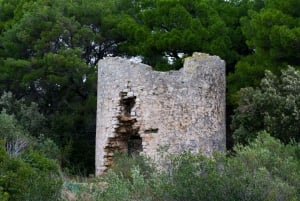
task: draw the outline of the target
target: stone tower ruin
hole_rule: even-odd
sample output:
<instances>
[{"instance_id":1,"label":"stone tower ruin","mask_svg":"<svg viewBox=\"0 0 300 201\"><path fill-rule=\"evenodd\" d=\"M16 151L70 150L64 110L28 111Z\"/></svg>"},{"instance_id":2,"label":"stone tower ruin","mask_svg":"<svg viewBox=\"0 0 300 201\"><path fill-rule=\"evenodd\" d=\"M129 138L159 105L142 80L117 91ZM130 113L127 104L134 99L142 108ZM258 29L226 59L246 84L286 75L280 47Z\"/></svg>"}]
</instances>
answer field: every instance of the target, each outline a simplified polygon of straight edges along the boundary
<instances>
[{"instance_id":1,"label":"stone tower ruin","mask_svg":"<svg viewBox=\"0 0 300 201\"><path fill-rule=\"evenodd\" d=\"M100 61L98 65L97 129L96 134L96 176L101 174L112 165L112 158L116 151L132 154L144 154L158 161L159 154L158 150L163 147L167 153L177 154L189 149L192 153L201 152L206 155L211 155L214 150L225 150L225 62L218 57L200 53L194 53L193 56L185 59L183 68L177 71L161 72L155 71L147 65L116 57L109 57Z\"/></svg>"}]
</instances>

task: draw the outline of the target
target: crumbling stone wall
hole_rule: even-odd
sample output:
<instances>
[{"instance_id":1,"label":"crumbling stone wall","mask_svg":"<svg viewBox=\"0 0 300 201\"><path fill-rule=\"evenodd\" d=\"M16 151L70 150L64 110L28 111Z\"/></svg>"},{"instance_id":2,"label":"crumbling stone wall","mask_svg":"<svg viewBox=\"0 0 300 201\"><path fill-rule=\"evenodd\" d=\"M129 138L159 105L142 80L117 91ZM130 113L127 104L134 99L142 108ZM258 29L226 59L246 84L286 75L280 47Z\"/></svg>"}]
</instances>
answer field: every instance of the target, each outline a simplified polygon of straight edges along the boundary
<instances>
[{"instance_id":1,"label":"crumbling stone wall","mask_svg":"<svg viewBox=\"0 0 300 201\"><path fill-rule=\"evenodd\" d=\"M103 173L112 163L112 157L116 151L126 152L130 154L145 154L159 162L159 155L158 150L162 148L169 153L180 153L186 150L196 153L201 152L210 156L214 150L225 150L225 62L218 57L200 53L194 53L193 56L185 59L184 67L177 71L163 72L153 71L151 67L140 63L135 63L126 59L109 57L100 61L98 65L98 90L97 113L96 156L96 175Z\"/></svg>"}]
</instances>

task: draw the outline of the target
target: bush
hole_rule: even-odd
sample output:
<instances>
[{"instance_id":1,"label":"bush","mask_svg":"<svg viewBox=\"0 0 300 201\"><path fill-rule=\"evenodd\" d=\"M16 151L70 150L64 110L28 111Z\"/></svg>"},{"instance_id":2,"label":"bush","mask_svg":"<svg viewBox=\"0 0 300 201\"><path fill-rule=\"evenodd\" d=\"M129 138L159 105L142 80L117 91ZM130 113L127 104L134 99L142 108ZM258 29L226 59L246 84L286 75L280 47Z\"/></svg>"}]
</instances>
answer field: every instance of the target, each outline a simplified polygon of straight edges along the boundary
<instances>
[{"instance_id":1,"label":"bush","mask_svg":"<svg viewBox=\"0 0 300 201\"><path fill-rule=\"evenodd\" d=\"M141 200L146 201L157 200L159 199L154 199L155 192L153 187L154 177L149 178L145 178L145 177L138 166L135 166L131 168L130 176L131 175L129 179L124 177L121 173L117 173L111 170L103 177L101 181L108 184L95 192L95 200L108 201L126 201Z\"/></svg>"},{"instance_id":2,"label":"bush","mask_svg":"<svg viewBox=\"0 0 300 201\"><path fill-rule=\"evenodd\" d=\"M213 158L209 158L199 155L193 155L186 153L173 160L171 175L167 175L169 178L165 184L161 188L166 190L163 195L164 200L195 200L216 201L218 200L227 201L235 200L246 201L285 200L300 200L300 181L299 146L295 145L283 145L277 140L271 137L266 133L260 133L258 138L247 147L240 146L236 148L236 156L232 157L227 157L223 154L216 154Z\"/></svg>"},{"instance_id":3,"label":"bush","mask_svg":"<svg viewBox=\"0 0 300 201\"><path fill-rule=\"evenodd\" d=\"M119 153L115 153L115 155L113 159L113 164L111 168L112 171L118 174L127 179L133 178L132 177L132 169L136 167L137 167L141 170L141 174L147 178L151 176L151 175L155 170L154 165L150 158L148 158L144 156L137 155L129 156L126 154Z\"/></svg>"},{"instance_id":4,"label":"bush","mask_svg":"<svg viewBox=\"0 0 300 201\"><path fill-rule=\"evenodd\" d=\"M38 140L38 141L34 147L34 149L38 151L40 153L44 154L47 158L52 159L59 161L60 159L60 153L61 155L59 148L55 143L54 141L48 138L44 138L43 136L40 136Z\"/></svg>"},{"instance_id":5,"label":"bush","mask_svg":"<svg viewBox=\"0 0 300 201\"><path fill-rule=\"evenodd\" d=\"M273 136L285 143L289 143L293 139L300 143L300 72L291 67L286 70L283 70L280 78L277 77L269 71L266 71L265 77L261 82L260 87L256 89L248 88L241 89L240 94L240 99L238 107L235 111L231 127L234 131L233 136L236 142L245 144L254 139L259 131L265 130Z\"/></svg>"},{"instance_id":6,"label":"bush","mask_svg":"<svg viewBox=\"0 0 300 201\"><path fill-rule=\"evenodd\" d=\"M142 170L139 166L131 166L129 177L125 177L122 172L111 169L100 181L107 184L94 192L94 200L100 201L113 200L121 200L176 201L188 200L203 201L271 201L275 200L290 201L300 200L300 146L296 144L291 144L285 145L265 132L258 133L258 138L249 144L249 146L237 146L235 149L235 155L229 157L222 153L216 153L213 157L209 158L201 155L193 155L187 152L173 158L172 161L171 169L165 172L161 172L153 171L146 177ZM126 157L121 160L125 161Z\"/></svg>"},{"instance_id":7,"label":"bush","mask_svg":"<svg viewBox=\"0 0 300 201\"><path fill-rule=\"evenodd\" d=\"M274 180L281 181L287 185L292 189L295 188L299 197L300 193L300 144L292 143L285 145L281 143L278 139L271 137L268 133L264 132L260 132L254 142L250 143L249 146L244 147L242 146L237 146L235 149L237 153L236 157L233 159L239 163L245 164L247 171L253 172L260 168L265 168L270 174Z\"/></svg>"},{"instance_id":8,"label":"bush","mask_svg":"<svg viewBox=\"0 0 300 201\"><path fill-rule=\"evenodd\" d=\"M5 148L7 152L11 157L15 156L19 156L27 147L31 145L32 141L30 137L26 131L20 126L16 120L13 115L8 115L3 110L0 114L0 140L3 140L5 143Z\"/></svg>"},{"instance_id":9,"label":"bush","mask_svg":"<svg viewBox=\"0 0 300 201\"><path fill-rule=\"evenodd\" d=\"M76 193L80 200L86 200L86 195L92 195L88 200L107 201L134 201L138 200L149 201L181 201L185 200L192 201L270 201L276 200L285 201L295 201L300 200L300 145L295 143L285 145L264 131L256 135L259 136L247 146L239 145L234 148L235 153L228 156L224 153L215 153L213 157L206 157L200 154L196 155L186 152L178 156L174 156L170 158L171 164L167 171L158 171L151 168L152 166L142 157L134 158L123 155L118 156L112 168L103 176L93 181L93 185L86 183L86 185L76 184L68 185L69 190ZM79 195L85 195L84 198Z\"/></svg>"},{"instance_id":10,"label":"bush","mask_svg":"<svg viewBox=\"0 0 300 201\"><path fill-rule=\"evenodd\" d=\"M26 201L53 200L57 200L60 198L60 194L62 183L56 162L48 159L41 153L48 154L57 152L56 146L52 141L44 140L40 142L33 136L29 132L33 127L24 128L25 122L22 126L20 122L24 116L17 120L15 114L8 114L8 110L17 109L9 106L11 104L3 100L4 97L8 98L12 96L2 96L0 99L0 107L4 107L0 114L0 190L0 200ZM25 111L25 106L21 103L21 111ZM32 148L39 150L41 152L34 151ZM27 118L28 122L35 122ZM29 117L34 121L35 117ZM27 117L31 116L28 112ZM27 107L32 109L34 107Z\"/></svg>"},{"instance_id":11,"label":"bush","mask_svg":"<svg viewBox=\"0 0 300 201\"><path fill-rule=\"evenodd\" d=\"M21 158L13 157L11 158L1 146L0 149L0 197L5 196L7 200L18 201L39 201L41 200L46 201L50 201L59 200L61 191L62 181L59 173L58 168L55 162L48 159L38 153L31 150L23 154Z\"/></svg>"},{"instance_id":12,"label":"bush","mask_svg":"<svg viewBox=\"0 0 300 201\"><path fill-rule=\"evenodd\" d=\"M16 99L16 97L10 92L4 92L0 98L0 111L4 111L5 113L9 115L13 115L16 120L20 126L21 126L29 133L33 136L37 137L41 134L44 134L48 132L46 124L46 119L43 114L40 113L38 104L33 102L29 103L26 103L24 99Z\"/></svg>"}]
</instances>

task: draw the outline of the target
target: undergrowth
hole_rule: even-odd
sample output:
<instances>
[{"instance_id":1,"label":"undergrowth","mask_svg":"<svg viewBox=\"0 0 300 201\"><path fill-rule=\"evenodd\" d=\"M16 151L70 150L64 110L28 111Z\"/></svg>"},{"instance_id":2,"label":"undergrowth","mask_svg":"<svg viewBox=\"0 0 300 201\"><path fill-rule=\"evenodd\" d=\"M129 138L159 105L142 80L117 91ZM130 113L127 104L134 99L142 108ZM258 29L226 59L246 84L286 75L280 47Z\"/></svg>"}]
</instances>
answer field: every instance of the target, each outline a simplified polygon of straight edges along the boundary
<instances>
[{"instance_id":1,"label":"undergrowth","mask_svg":"<svg viewBox=\"0 0 300 201\"><path fill-rule=\"evenodd\" d=\"M228 157L225 153L217 153L212 157L209 158L202 155L193 155L188 152L182 154L171 159L172 163L171 168L167 171L157 171L149 160L142 157L131 157L119 155L113 167L101 177L96 179L92 185L83 185L79 188L69 184L69 188L73 188L73 191L77 191L77 200L86 201L86 200L97 201L163 201L227 201L271 201L275 200L286 201L295 201L300 200L300 166L299 162L300 156L300 146L296 144L292 144L284 145L264 132L259 134L258 138L248 146L237 146L235 156Z\"/></svg>"}]
</instances>

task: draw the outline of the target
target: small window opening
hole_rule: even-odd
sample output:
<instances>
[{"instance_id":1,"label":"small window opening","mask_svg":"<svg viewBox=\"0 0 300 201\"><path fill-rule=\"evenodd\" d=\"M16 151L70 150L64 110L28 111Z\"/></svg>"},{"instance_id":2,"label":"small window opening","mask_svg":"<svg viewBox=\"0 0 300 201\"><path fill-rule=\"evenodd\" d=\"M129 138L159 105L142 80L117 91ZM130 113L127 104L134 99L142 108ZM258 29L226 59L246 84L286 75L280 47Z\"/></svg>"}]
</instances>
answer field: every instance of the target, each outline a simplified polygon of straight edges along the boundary
<instances>
[{"instance_id":1,"label":"small window opening","mask_svg":"<svg viewBox=\"0 0 300 201\"><path fill-rule=\"evenodd\" d=\"M138 155L142 150L142 138L140 136L136 135L133 135L129 137L128 142L128 154L129 156Z\"/></svg>"}]
</instances>

